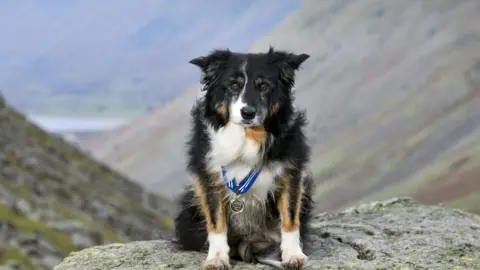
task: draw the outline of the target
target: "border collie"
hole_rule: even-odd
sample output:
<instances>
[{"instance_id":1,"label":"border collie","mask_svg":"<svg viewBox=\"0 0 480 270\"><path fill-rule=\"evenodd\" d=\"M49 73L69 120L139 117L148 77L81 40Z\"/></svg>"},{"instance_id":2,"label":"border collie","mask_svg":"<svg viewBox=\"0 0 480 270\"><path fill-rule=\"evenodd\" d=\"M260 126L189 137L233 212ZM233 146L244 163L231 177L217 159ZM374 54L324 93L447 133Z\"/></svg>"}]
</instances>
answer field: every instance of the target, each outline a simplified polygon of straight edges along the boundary
<instances>
[{"instance_id":1,"label":"border collie","mask_svg":"<svg viewBox=\"0 0 480 270\"><path fill-rule=\"evenodd\" d=\"M305 112L296 110L293 105L293 92L296 72L309 55L278 51L272 47L265 53L239 53L224 49L213 50L210 54L193 59L189 62L201 69L204 96L198 100L191 110L192 128L188 143L188 170L193 176L194 183L187 187L180 197L180 211L175 221L176 227L175 239L183 250L208 251L203 269L231 269L230 258L247 262L267 264L278 267L299 268L304 266L308 258L305 254L308 228L313 203L311 196L313 185L308 166L310 151L303 129L306 124Z\"/></svg>"}]
</instances>

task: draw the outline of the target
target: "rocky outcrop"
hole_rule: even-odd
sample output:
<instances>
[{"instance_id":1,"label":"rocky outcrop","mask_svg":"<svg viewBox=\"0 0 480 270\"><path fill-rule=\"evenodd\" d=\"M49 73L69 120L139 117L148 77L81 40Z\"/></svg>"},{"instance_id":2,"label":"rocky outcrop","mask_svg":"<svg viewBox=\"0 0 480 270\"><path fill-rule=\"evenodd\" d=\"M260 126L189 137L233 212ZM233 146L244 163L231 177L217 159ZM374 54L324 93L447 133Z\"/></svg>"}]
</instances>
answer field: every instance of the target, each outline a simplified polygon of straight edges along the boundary
<instances>
[{"instance_id":1,"label":"rocky outcrop","mask_svg":"<svg viewBox=\"0 0 480 270\"><path fill-rule=\"evenodd\" d=\"M172 206L169 201L144 191L141 186L91 159L62 139L47 133L38 127L28 122L25 117L10 107L0 95L0 267L7 265L13 269L50 269L61 261L69 252L97 245L137 240L160 239L169 236L173 227L171 217Z\"/></svg>"},{"instance_id":2,"label":"rocky outcrop","mask_svg":"<svg viewBox=\"0 0 480 270\"><path fill-rule=\"evenodd\" d=\"M313 222L313 247L308 253L310 260L307 269L430 269L434 270L451 269L480 269L480 217L461 211L435 206L425 206L406 198L398 198L385 201L375 202L354 207L338 213L323 214L316 217ZM72 253L53 270L134 269L199 269L206 255L202 253L176 251L174 244L167 241L142 241L125 244L117 244L95 247ZM270 269L269 267L258 265L250 265L233 262L234 269Z\"/></svg>"}]
</instances>

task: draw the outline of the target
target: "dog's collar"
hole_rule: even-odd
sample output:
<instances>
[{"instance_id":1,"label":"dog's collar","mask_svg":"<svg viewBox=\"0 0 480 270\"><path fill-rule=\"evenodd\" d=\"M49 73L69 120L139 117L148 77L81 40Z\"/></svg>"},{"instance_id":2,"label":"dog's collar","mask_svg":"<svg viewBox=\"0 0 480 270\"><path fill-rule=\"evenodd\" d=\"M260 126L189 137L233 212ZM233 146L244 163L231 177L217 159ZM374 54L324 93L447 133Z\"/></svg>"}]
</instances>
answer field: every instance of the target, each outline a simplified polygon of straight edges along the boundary
<instances>
[{"instance_id":1,"label":"dog's collar","mask_svg":"<svg viewBox=\"0 0 480 270\"><path fill-rule=\"evenodd\" d=\"M255 168L251 170L247 176L237 185L235 178L229 181L227 176L227 172L225 168L223 166L222 169L222 176L225 183L228 188L233 192L238 195L246 193L253 185L258 177L262 169L262 167Z\"/></svg>"}]
</instances>

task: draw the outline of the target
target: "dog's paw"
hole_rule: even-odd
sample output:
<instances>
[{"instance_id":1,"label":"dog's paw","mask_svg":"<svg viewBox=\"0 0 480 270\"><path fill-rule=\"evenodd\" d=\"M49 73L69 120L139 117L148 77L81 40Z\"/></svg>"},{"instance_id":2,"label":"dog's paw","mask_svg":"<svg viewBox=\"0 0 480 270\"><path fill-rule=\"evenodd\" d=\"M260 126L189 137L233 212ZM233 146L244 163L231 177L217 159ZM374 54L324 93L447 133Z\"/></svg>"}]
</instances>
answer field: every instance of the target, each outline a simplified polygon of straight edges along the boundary
<instances>
[{"instance_id":1,"label":"dog's paw","mask_svg":"<svg viewBox=\"0 0 480 270\"><path fill-rule=\"evenodd\" d=\"M208 254L204 263L203 269L207 270L227 270L231 268L229 262L230 257L229 256L230 248L227 241L227 237L226 233L209 233L208 239L209 243L209 249Z\"/></svg>"},{"instance_id":2,"label":"dog's paw","mask_svg":"<svg viewBox=\"0 0 480 270\"><path fill-rule=\"evenodd\" d=\"M299 269L303 267L306 263L308 259L308 257L302 252L296 252L298 253L291 254L287 254L283 253L282 256L282 264L285 268L294 269Z\"/></svg>"},{"instance_id":3,"label":"dog's paw","mask_svg":"<svg viewBox=\"0 0 480 270\"><path fill-rule=\"evenodd\" d=\"M231 269L231 267L229 261L219 257L217 257L215 258L206 260L203 266L203 269L206 270L227 270Z\"/></svg>"}]
</instances>

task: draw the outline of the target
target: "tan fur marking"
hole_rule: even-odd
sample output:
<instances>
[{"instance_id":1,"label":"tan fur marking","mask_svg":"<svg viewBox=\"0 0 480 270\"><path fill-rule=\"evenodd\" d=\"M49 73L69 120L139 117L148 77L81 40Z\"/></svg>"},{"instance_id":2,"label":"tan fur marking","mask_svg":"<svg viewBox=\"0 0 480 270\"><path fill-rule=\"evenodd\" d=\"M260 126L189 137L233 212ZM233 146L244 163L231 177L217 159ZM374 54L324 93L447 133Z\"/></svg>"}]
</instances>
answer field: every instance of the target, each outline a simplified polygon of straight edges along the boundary
<instances>
[{"instance_id":1,"label":"tan fur marking","mask_svg":"<svg viewBox=\"0 0 480 270\"><path fill-rule=\"evenodd\" d=\"M225 104L226 103L220 102L222 103L217 103L215 106L216 109L219 114L225 118L226 118L227 112L227 108Z\"/></svg>"},{"instance_id":2,"label":"tan fur marking","mask_svg":"<svg viewBox=\"0 0 480 270\"><path fill-rule=\"evenodd\" d=\"M227 224L226 209L227 205L226 204L226 200L224 199L220 199L218 210L217 221L217 223L215 227L215 233L222 233L226 232L227 228ZM224 197L223 195L222 198Z\"/></svg>"},{"instance_id":3,"label":"tan fur marking","mask_svg":"<svg viewBox=\"0 0 480 270\"><path fill-rule=\"evenodd\" d=\"M195 182L195 192L198 203L201 209L201 211L205 218L207 228L207 232L211 233L221 233L226 232L227 227L226 222L226 203L223 197L225 196L220 195L221 191L217 191L220 192L215 196L219 196L218 205L217 210L218 208L217 214L216 223L213 222L208 205L207 200L207 195L203 186L198 177L196 177Z\"/></svg>"},{"instance_id":4,"label":"tan fur marking","mask_svg":"<svg viewBox=\"0 0 480 270\"><path fill-rule=\"evenodd\" d=\"M257 127L249 127L245 129L245 133L247 138L260 145L263 145L266 139L266 132L264 127L263 126L259 126Z\"/></svg>"},{"instance_id":5,"label":"tan fur marking","mask_svg":"<svg viewBox=\"0 0 480 270\"><path fill-rule=\"evenodd\" d=\"M292 220L290 218L288 211L288 205L289 207L288 198L288 192L284 191L282 191L277 203L280 214L281 215L282 225L283 230L287 232L291 232L295 230Z\"/></svg>"},{"instance_id":6,"label":"tan fur marking","mask_svg":"<svg viewBox=\"0 0 480 270\"><path fill-rule=\"evenodd\" d=\"M296 207L294 217L294 219L292 220L289 213L290 200L290 196L289 194L291 187L290 188L288 177L292 177L284 172L284 175L280 177L280 190L279 197L277 201L277 206L279 210L281 216L282 222L282 227L284 231L288 232L292 232L298 229L300 225L300 213L301 209L302 195L303 185L301 184L299 189L299 193L298 200L294 203L296 203Z\"/></svg>"},{"instance_id":7,"label":"tan fur marking","mask_svg":"<svg viewBox=\"0 0 480 270\"><path fill-rule=\"evenodd\" d=\"M299 192L297 201L296 202L296 207L295 214L294 223L298 228L300 225L300 214L302 210L302 205L303 191L304 187L303 186L303 182L301 182L299 188L298 192Z\"/></svg>"},{"instance_id":8,"label":"tan fur marking","mask_svg":"<svg viewBox=\"0 0 480 270\"><path fill-rule=\"evenodd\" d=\"M201 180L197 177L196 176L195 183L195 192L198 203L201 209L201 211L205 218L207 226L207 231L209 232L213 232L215 228L214 224L213 224L209 209L208 208L207 200L204 188L200 181Z\"/></svg>"}]
</instances>

